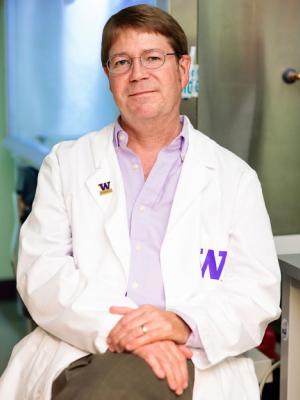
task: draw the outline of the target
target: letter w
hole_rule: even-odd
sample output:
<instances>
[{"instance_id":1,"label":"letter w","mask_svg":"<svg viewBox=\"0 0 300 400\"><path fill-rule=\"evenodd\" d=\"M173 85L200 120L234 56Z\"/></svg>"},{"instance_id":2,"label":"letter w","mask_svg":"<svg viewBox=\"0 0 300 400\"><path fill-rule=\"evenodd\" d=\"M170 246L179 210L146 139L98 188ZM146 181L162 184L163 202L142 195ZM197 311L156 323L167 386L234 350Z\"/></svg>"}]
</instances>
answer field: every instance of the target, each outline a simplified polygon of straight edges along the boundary
<instances>
[{"instance_id":1,"label":"letter w","mask_svg":"<svg viewBox=\"0 0 300 400\"><path fill-rule=\"evenodd\" d=\"M218 267L217 266L214 250L210 249L209 249L203 265L201 269L202 275L203 278L208 267L209 271L211 280L212 279L214 279L219 280L226 260L227 252L225 251L218 251L220 258L221 256L221 260Z\"/></svg>"},{"instance_id":2,"label":"letter w","mask_svg":"<svg viewBox=\"0 0 300 400\"><path fill-rule=\"evenodd\" d=\"M110 180L109 182L101 183L99 185L102 191L109 190L110 186Z\"/></svg>"}]
</instances>

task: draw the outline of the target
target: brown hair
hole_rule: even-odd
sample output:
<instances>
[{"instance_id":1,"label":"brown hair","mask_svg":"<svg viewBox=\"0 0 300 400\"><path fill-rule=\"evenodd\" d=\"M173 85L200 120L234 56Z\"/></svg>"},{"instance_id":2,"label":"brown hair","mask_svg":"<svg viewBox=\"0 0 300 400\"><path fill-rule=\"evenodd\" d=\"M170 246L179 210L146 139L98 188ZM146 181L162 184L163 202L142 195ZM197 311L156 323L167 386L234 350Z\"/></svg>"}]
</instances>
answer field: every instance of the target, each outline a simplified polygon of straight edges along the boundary
<instances>
[{"instance_id":1,"label":"brown hair","mask_svg":"<svg viewBox=\"0 0 300 400\"><path fill-rule=\"evenodd\" d=\"M109 51L117 37L123 29L130 29L139 30L143 32L158 33L166 37L173 50L179 57L184 54L188 54L188 47L186 35L181 27L175 19L169 14L159 8L143 4L125 8L110 17L104 27L102 35L101 62L104 67L109 57Z\"/></svg>"}]
</instances>

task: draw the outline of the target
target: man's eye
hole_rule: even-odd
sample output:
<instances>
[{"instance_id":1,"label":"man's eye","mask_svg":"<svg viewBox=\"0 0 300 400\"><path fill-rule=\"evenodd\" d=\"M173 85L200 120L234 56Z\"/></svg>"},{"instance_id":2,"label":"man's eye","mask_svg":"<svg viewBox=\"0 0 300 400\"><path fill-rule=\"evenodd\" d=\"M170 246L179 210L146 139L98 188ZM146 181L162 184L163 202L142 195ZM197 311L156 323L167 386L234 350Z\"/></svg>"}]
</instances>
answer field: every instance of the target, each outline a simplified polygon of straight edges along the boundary
<instances>
[{"instance_id":1,"label":"man's eye","mask_svg":"<svg viewBox=\"0 0 300 400\"><path fill-rule=\"evenodd\" d=\"M157 56L153 56L152 54L152 56L148 56L146 57L146 61L150 63L153 62L157 62L161 61L161 57Z\"/></svg>"},{"instance_id":2,"label":"man's eye","mask_svg":"<svg viewBox=\"0 0 300 400\"><path fill-rule=\"evenodd\" d=\"M114 67L119 67L123 66L128 65L130 64L130 60L128 59L118 59L120 60L115 60L113 64Z\"/></svg>"}]
</instances>

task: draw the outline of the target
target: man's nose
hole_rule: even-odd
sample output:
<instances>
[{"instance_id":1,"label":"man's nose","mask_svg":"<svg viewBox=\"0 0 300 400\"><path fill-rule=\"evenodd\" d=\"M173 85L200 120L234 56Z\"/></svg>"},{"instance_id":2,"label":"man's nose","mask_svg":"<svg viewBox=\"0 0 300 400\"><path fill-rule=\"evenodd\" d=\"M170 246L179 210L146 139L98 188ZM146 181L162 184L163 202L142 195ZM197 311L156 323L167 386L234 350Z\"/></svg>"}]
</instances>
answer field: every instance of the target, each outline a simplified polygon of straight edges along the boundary
<instances>
[{"instance_id":1,"label":"man's nose","mask_svg":"<svg viewBox=\"0 0 300 400\"><path fill-rule=\"evenodd\" d=\"M146 67L144 67L140 58L136 57L137 58L132 59L132 64L130 70L130 80L133 81L144 79L146 79L148 76L148 71Z\"/></svg>"}]
</instances>

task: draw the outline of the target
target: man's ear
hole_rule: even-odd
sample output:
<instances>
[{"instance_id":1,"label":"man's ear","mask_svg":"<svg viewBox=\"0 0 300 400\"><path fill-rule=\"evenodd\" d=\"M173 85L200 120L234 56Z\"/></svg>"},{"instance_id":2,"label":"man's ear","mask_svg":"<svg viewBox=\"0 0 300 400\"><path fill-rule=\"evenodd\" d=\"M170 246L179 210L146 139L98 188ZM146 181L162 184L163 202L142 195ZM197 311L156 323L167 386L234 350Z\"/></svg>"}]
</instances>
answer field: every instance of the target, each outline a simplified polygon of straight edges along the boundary
<instances>
[{"instance_id":1,"label":"man's ear","mask_svg":"<svg viewBox=\"0 0 300 400\"><path fill-rule=\"evenodd\" d=\"M188 84L189 80L189 72L191 64L191 57L188 55L182 55L180 59L179 60L179 69L181 81L182 88L183 88Z\"/></svg>"},{"instance_id":2,"label":"man's ear","mask_svg":"<svg viewBox=\"0 0 300 400\"><path fill-rule=\"evenodd\" d=\"M109 78L109 71L107 67L105 67L107 66L103 67L104 72L108 79L109 84L109 88L111 91L111 86Z\"/></svg>"},{"instance_id":3,"label":"man's ear","mask_svg":"<svg viewBox=\"0 0 300 400\"><path fill-rule=\"evenodd\" d=\"M106 65L105 67L104 65L103 69L106 76L109 77L109 71Z\"/></svg>"}]
</instances>

